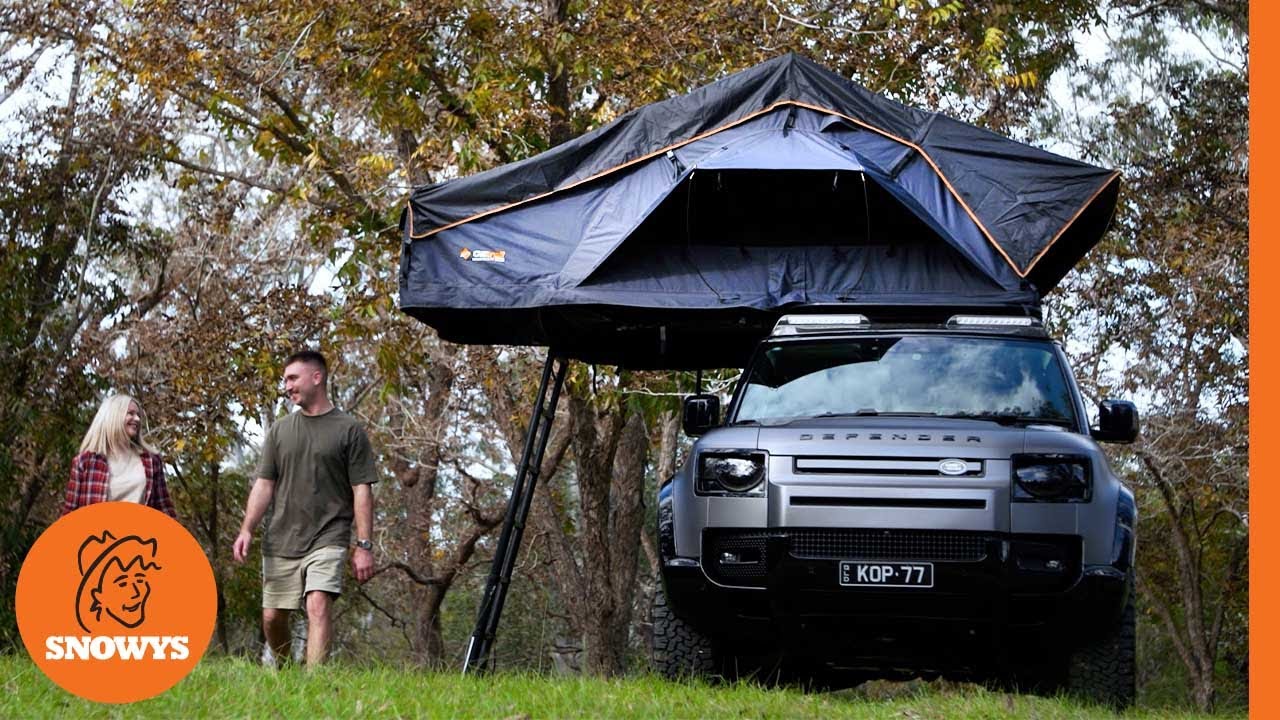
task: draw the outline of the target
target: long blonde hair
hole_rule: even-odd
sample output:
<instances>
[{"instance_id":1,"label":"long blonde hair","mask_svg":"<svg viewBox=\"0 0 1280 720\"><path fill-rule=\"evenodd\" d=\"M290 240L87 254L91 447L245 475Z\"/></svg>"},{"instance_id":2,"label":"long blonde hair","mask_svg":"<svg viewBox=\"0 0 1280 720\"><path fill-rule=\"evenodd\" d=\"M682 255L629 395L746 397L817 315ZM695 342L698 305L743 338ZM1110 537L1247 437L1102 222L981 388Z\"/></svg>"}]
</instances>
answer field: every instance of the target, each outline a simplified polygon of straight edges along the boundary
<instances>
[{"instance_id":1,"label":"long blonde hair","mask_svg":"<svg viewBox=\"0 0 1280 720\"><path fill-rule=\"evenodd\" d=\"M130 452L140 454L144 451L155 454L157 450L145 439L145 415L140 404L131 396L124 394L116 394L105 399L96 414L80 446L80 452L92 452L108 457L118 456ZM130 402L138 405L139 413L142 417L137 440L130 438L125 427L126 418Z\"/></svg>"}]
</instances>

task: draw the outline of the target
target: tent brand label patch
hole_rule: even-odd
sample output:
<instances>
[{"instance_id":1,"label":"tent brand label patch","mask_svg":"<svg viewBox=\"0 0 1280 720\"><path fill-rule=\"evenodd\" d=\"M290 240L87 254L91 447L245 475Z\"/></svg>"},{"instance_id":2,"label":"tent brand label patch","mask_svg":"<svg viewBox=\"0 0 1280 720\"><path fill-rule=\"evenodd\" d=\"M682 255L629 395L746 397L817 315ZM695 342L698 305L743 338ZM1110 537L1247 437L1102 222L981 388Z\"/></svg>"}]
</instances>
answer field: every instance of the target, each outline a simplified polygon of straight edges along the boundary
<instances>
[{"instance_id":1,"label":"tent brand label patch","mask_svg":"<svg viewBox=\"0 0 1280 720\"><path fill-rule=\"evenodd\" d=\"M467 248L463 248L459 255L461 259L473 262L486 262L505 263L506 250L471 250Z\"/></svg>"},{"instance_id":2,"label":"tent brand label patch","mask_svg":"<svg viewBox=\"0 0 1280 720\"><path fill-rule=\"evenodd\" d=\"M74 695L97 702L128 703L159 695L184 678L198 663L210 641L216 617L216 589L212 571L201 545L176 521L157 510L135 503L107 502L81 508L56 521L35 542L21 567L16 594L17 621L24 645L33 661L53 682Z\"/></svg>"}]
</instances>

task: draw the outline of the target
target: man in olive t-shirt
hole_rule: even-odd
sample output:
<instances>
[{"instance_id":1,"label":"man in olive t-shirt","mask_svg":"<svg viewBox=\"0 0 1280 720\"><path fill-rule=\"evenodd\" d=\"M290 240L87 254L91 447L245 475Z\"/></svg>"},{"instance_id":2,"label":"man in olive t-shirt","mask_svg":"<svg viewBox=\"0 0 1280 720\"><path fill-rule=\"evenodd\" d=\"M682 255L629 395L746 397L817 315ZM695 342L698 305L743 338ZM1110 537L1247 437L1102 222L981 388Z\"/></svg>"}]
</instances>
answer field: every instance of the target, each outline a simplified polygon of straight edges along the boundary
<instances>
[{"instance_id":1,"label":"man in olive t-shirt","mask_svg":"<svg viewBox=\"0 0 1280 720\"><path fill-rule=\"evenodd\" d=\"M377 480L372 450L364 430L354 418L334 408L327 396L327 364L321 354L307 350L286 358L284 378L287 396L301 409L272 424L265 439L241 530L233 546L233 556L241 563L247 555L255 526L266 516L263 540L263 629L275 657L287 659L290 642L289 611L305 607L308 616L307 663L311 667L324 661L332 631L332 602L341 591L343 565L354 519L357 539L352 558L353 573L361 584L372 575L372 496L370 485Z\"/></svg>"}]
</instances>

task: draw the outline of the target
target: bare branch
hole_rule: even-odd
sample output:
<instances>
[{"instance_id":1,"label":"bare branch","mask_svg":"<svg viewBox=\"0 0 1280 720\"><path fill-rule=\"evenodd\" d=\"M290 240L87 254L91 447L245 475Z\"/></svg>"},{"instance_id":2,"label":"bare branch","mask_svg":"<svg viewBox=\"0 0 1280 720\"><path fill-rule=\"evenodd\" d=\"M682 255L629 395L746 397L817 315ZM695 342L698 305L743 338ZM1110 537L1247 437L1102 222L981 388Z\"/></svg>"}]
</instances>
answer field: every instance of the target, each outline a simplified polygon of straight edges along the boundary
<instances>
[{"instance_id":1,"label":"bare branch","mask_svg":"<svg viewBox=\"0 0 1280 720\"><path fill-rule=\"evenodd\" d=\"M421 575L413 568L404 562L398 561L394 561L380 568L376 568L371 577L379 575L388 570L400 570L415 583L425 586L433 586L441 584L441 579L434 577L426 577Z\"/></svg>"},{"instance_id":2,"label":"bare branch","mask_svg":"<svg viewBox=\"0 0 1280 720\"><path fill-rule=\"evenodd\" d=\"M372 607L386 617L394 627L402 628L407 627L407 623L402 619L385 609L368 594L363 584L356 584L356 592Z\"/></svg>"},{"instance_id":3,"label":"bare branch","mask_svg":"<svg viewBox=\"0 0 1280 720\"><path fill-rule=\"evenodd\" d=\"M1159 594L1152 591L1148 585L1144 574L1140 569L1135 571L1138 589L1149 601L1165 625L1166 633L1183 663L1187 667L1189 672L1193 672L1199 665L1193 658L1174 620L1171 609Z\"/></svg>"},{"instance_id":4,"label":"bare branch","mask_svg":"<svg viewBox=\"0 0 1280 720\"><path fill-rule=\"evenodd\" d=\"M281 186L271 185L250 177L237 173L217 169L192 162L175 155L156 155L155 157L165 162L171 163L202 174L233 181L255 188L278 194L287 194L289 189Z\"/></svg>"},{"instance_id":5,"label":"bare branch","mask_svg":"<svg viewBox=\"0 0 1280 720\"><path fill-rule=\"evenodd\" d=\"M819 30L852 36L875 35L883 35L890 34L891 30L861 30L833 25L822 25L816 22L786 14L771 0L769 0L768 5L777 15L780 24L786 22L810 29Z\"/></svg>"}]
</instances>

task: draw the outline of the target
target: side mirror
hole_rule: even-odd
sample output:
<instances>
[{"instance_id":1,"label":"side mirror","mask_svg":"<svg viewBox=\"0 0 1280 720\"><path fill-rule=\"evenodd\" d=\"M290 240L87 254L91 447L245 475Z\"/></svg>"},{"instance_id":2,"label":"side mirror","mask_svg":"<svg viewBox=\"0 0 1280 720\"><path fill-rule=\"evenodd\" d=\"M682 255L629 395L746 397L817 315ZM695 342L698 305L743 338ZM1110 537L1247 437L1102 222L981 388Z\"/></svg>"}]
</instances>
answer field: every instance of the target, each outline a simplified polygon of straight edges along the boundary
<instances>
[{"instance_id":1,"label":"side mirror","mask_svg":"<svg viewBox=\"0 0 1280 720\"><path fill-rule=\"evenodd\" d=\"M683 429L686 435L693 437L701 436L720 423L720 399L714 395L700 394L686 397L683 404Z\"/></svg>"},{"instance_id":2,"label":"side mirror","mask_svg":"<svg viewBox=\"0 0 1280 720\"><path fill-rule=\"evenodd\" d=\"M1094 439L1105 442L1114 442L1127 443L1132 442L1137 438L1139 431L1139 423L1138 412L1133 402L1119 400L1105 400L1099 403L1099 427L1091 429L1091 435Z\"/></svg>"}]
</instances>

